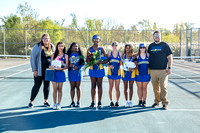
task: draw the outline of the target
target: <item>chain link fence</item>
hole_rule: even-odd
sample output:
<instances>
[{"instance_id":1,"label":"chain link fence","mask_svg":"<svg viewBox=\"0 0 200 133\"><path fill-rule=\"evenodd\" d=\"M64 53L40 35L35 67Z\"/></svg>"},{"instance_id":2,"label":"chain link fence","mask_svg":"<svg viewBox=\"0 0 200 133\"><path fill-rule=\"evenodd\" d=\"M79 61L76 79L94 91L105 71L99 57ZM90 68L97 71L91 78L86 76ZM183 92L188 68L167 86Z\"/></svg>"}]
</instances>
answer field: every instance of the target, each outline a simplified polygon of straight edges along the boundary
<instances>
[{"instance_id":1,"label":"chain link fence","mask_svg":"<svg viewBox=\"0 0 200 133\"><path fill-rule=\"evenodd\" d=\"M132 44L134 48L134 52L137 52L139 43L145 42L147 46L154 41L153 38L153 30L108 30L80 30L58 29L0 29L0 57L30 57L31 50L33 46L41 40L41 36L45 33L50 34L51 42L55 45L60 41L65 42L67 49L73 41L79 43L85 55L88 47L92 46L92 36L96 34L100 35L101 39L101 43L106 49L108 51L111 49L110 44L116 40L120 45L120 50L123 51L125 44ZM200 56L200 29L194 29L180 30L179 32L173 33L166 31L160 31L161 33L162 40L169 44L173 52L173 56L178 58L185 57L193 56L197 57ZM171 35L171 40L169 39Z\"/></svg>"}]
</instances>

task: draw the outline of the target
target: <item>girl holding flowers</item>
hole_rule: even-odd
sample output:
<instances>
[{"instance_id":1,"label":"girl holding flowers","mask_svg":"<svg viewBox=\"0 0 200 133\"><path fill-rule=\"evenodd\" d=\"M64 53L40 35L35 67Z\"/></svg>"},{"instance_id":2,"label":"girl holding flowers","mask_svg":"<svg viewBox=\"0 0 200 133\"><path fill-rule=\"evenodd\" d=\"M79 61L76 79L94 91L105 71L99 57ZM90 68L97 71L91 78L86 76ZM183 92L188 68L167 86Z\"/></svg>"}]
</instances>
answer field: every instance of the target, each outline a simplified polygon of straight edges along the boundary
<instances>
[{"instance_id":1,"label":"girl holding flowers","mask_svg":"<svg viewBox=\"0 0 200 133\"><path fill-rule=\"evenodd\" d=\"M66 82L66 78L64 70L67 69L68 64L67 59L68 61L68 56L65 54L66 48L64 43L62 42L58 42L58 44L57 44L55 53L52 56L52 60L57 60L61 61L61 67L50 66L51 69L55 69L54 76L54 80L52 81L53 87L53 100L54 102L53 109L61 109L61 105L60 105L62 97L62 92L63 82ZM58 96L58 100L57 98Z\"/></svg>"},{"instance_id":2,"label":"girl holding flowers","mask_svg":"<svg viewBox=\"0 0 200 133\"><path fill-rule=\"evenodd\" d=\"M125 107L131 107L133 106L132 102L133 90L133 85L135 78L135 70L137 69L137 57L132 54L134 54L133 52L133 48L130 44L126 44L124 49L123 60L123 65L127 62L134 62L136 66L135 68L133 68L123 69L122 74L122 78L124 86L124 91L125 101L126 99ZM129 99L128 97L128 93L127 91L129 85Z\"/></svg>"},{"instance_id":3,"label":"girl holding flowers","mask_svg":"<svg viewBox=\"0 0 200 133\"><path fill-rule=\"evenodd\" d=\"M113 48L112 52L109 52L108 55L109 60L108 71L109 88L109 96L111 101L110 103L110 107L118 107L119 105L120 92L119 88L121 76L121 72L120 65L122 64L121 61L122 53L118 51L118 46L117 42L113 42L112 45L112 50ZM113 97L113 88L115 83L116 96L116 100L117 100L114 106Z\"/></svg>"},{"instance_id":4,"label":"girl holding flowers","mask_svg":"<svg viewBox=\"0 0 200 133\"><path fill-rule=\"evenodd\" d=\"M93 43L94 43L92 47L90 47L87 51L87 57L86 61L87 63L86 65L91 63L93 65L90 65L89 74L91 81L91 95L92 101L90 107L90 108L94 108L95 104L94 99L95 101L96 87L98 87L98 103L97 107L100 108L101 108L102 88L102 84L103 78L105 75L105 71L103 67L103 63L104 64L108 62L107 60L102 61L101 58L102 55L107 56L105 51L104 48L99 46L100 38L100 36L98 35L94 35L92 38Z\"/></svg>"},{"instance_id":5,"label":"girl holding flowers","mask_svg":"<svg viewBox=\"0 0 200 133\"><path fill-rule=\"evenodd\" d=\"M82 72L82 68L84 64L84 57L79 44L75 42L73 42L70 47L67 51L67 54L69 58L69 60L67 61L69 65L68 72L68 79L70 82L71 89L70 91L71 97L72 103L71 101L70 107L75 107L75 89L76 87L77 101L77 107L80 107L81 88L81 84L83 77Z\"/></svg>"}]
</instances>

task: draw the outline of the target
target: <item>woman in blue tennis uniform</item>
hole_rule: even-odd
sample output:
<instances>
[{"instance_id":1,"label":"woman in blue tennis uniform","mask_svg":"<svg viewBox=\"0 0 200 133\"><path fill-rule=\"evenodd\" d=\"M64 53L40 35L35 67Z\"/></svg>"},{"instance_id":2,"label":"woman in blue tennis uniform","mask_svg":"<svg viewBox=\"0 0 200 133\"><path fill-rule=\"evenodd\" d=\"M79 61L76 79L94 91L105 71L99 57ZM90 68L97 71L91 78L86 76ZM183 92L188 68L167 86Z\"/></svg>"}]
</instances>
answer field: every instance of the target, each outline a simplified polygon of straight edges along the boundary
<instances>
[{"instance_id":1,"label":"woman in blue tennis uniform","mask_svg":"<svg viewBox=\"0 0 200 133\"><path fill-rule=\"evenodd\" d=\"M101 78L105 76L105 71L103 65L104 64L100 64L98 65L94 65L90 67L89 72L89 76L92 77ZM90 47L90 53L96 52L96 49L95 51L93 47ZM103 53L102 54L102 49L104 48L100 47L99 47L97 51L100 51L101 57Z\"/></svg>"},{"instance_id":2,"label":"woman in blue tennis uniform","mask_svg":"<svg viewBox=\"0 0 200 133\"><path fill-rule=\"evenodd\" d=\"M60 105L62 97L62 92L63 82L66 82L66 78L65 74L64 69L67 69L68 64L67 59L68 61L68 57L66 53L65 55L66 48L64 43L62 42L58 42L58 44L57 44L55 53L52 56L52 60L56 59L54 58L59 58L62 63L62 64L61 68L55 68L54 66L50 66L51 69L55 69L54 76L54 80L52 82L54 91L53 92L53 98L54 102L53 109L61 109L61 105ZM58 99L57 97L58 95Z\"/></svg>"},{"instance_id":3,"label":"woman in blue tennis uniform","mask_svg":"<svg viewBox=\"0 0 200 133\"><path fill-rule=\"evenodd\" d=\"M141 106L146 107L146 102L147 96L148 90L147 92L147 87L149 83L150 79L149 62L149 55L148 57L146 46L144 44L140 44L139 47L139 49L138 54L139 52L138 59L138 70L136 72L136 82L138 90L139 104L137 105Z\"/></svg>"},{"instance_id":4,"label":"woman in blue tennis uniform","mask_svg":"<svg viewBox=\"0 0 200 133\"><path fill-rule=\"evenodd\" d=\"M110 107L114 107L115 106L118 107L119 105L120 92L119 88L121 76L121 71L120 67L122 54L118 50L118 46L117 42L113 42L112 45L112 47L113 51L108 53L109 64L108 71L109 88L109 92L110 102L111 100L110 105ZM116 97L116 102L114 106L113 98L113 89L115 83Z\"/></svg>"},{"instance_id":5,"label":"woman in blue tennis uniform","mask_svg":"<svg viewBox=\"0 0 200 133\"><path fill-rule=\"evenodd\" d=\"M137 57L132 54L134 54L133 49L133 48L130 44L126 44L124 50L123 59L123 63L127 62L131 62L135 63L136 67L134 68L128 68L128 70L124 70L123 68L122 73L122 78L124 85L124 96L126 101L125 103L125 107L131 107L133 106L132 102L133 90L133 86L135 78L135 71L137 68ZM128 87L129 85L129 98L128 95L128 91L127 93Z\"/></svg>"},{"instance_id":6,"label":"woman in blue tennis uniform","mask_svg":"<svg viewBox=\"0 0 200 133\"><path fill-rule=\"evenodd\" d=\"M105 75L105 71L103 67L103 63L104 64L108 62L108 60L103 60L105 61L100 61L95 65L91 66L89 70L89 74L91 81L91 95L92 101L90 107L90 108L94 108L95 104L94 102L95 98L96 91L96 87L98 87L98 103L97 107L100 108L101 108L102 104L101 105L102 91L102 84L103 78ZM102 57L102 55L107 56L105 51L104 48L99 46L100 38L100 36L98 35L94 35L92 39L93 43L94 43L92 47L90 47L87 51L87 56L88 58L89 54L94 52L99 51L101 55Z\"/></svg>"},{"instance_id":7,"label":"woman in blue tennis uniform","mask_svg":"<svg viewBox=\"0 0 200 133\"><path fill-rule=\"evenodd\" d=\"M70 107L75 107L75 90L76 88L77 96L77 107L80 107L81 88L81 83L83 78L82 69L82 68L84 64L84 57L80 48L80 45L78 43L74 42L73 42L70 47L67 51L68 59L69 57L68 64L69 64L68 71L68 79L70 82L71 89L70 91L71 97L72 103L71 101Z\"/></svg>"}]
</instances>

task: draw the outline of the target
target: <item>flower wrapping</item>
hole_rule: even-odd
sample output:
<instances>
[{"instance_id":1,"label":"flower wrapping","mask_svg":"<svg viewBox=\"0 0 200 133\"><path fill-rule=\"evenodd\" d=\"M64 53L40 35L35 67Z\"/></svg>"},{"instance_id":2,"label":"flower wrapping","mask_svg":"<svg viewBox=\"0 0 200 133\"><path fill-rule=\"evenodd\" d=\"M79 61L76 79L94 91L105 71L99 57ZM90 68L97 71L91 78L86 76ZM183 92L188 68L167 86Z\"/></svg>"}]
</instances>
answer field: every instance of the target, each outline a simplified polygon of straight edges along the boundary
<instances>
[{"instance_id":1,"label":"flower wrapping","mask_svg":"<svg viewBox=\"0 0 200 133\"><path fill-rule=\"evenodd\" d=\"M87 56L86 61L86 65L85 63L84 70L85 70L89 67L97 64L99 60L100 62L101 58L101 54L100 51L96 51L96 52L91 53Z\"/></svg>"}]
</instances>

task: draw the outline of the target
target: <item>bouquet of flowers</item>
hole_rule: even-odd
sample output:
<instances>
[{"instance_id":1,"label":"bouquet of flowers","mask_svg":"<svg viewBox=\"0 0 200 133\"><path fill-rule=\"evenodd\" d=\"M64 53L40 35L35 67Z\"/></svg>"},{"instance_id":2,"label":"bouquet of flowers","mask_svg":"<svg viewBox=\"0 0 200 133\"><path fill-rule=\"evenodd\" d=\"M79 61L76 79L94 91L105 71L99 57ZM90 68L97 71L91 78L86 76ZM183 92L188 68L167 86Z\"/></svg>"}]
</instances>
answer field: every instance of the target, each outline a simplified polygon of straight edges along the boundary
<instances>
[{"instance_id":1,"label":"bouquet of flowers","mask_svg":"<svg viewBox=\"0 0 200 133\"><path fill-rule=\"evenodd\" d=\"M130 62L128 59L124 59L126 60L123 60L123 69L126 71L128 71L129 68L135 68L136 66L134 62Z\"/></svg>"},{"instance_id":2,"label":"bouquet of flowers","mask_svg":"<svg viewBox=\"0 0 200 133\"><path fill-rule=\"evenodd\" d=\"M85 63L84 70L85 70L89 67L98 63L98 61L102 60L101 59L100 55L100 51L96 51L96 52L91 53L87 56L86 61L86 65Z\"/></svg>"}]
</instances>

